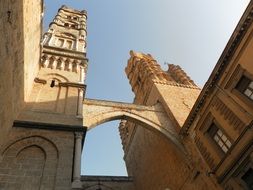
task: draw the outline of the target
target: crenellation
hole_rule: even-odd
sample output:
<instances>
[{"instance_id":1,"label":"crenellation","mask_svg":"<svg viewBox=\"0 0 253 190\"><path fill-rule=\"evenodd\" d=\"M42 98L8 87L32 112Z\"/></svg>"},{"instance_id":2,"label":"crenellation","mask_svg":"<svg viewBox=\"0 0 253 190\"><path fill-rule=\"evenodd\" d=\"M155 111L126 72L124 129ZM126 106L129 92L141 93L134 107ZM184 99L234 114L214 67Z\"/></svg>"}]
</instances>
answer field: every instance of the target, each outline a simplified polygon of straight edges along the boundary
<instances>
[{"instance_id":1,"label":"crenellation","mask_svg":"<svg viewBox=\"0 0 253 190\"><path fill-rule=\"evenodd\" d=\"M168 64L168 71L167 71L169 75L173 77L176 82L186 85L193 86L197 86L191 78L190 80L190 77L182 70L180 66L172 64Z\"/></svg>"}]
</instances>

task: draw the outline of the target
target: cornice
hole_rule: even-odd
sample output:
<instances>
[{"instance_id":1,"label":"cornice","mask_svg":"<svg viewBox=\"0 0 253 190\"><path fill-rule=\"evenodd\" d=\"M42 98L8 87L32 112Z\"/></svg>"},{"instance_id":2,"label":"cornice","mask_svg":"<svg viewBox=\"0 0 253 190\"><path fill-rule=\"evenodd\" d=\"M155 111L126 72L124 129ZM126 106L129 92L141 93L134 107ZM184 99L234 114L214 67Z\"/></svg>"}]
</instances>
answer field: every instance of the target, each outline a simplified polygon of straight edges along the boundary
<instances>
[{"instance_id":1,"label":"cornice","mask_svg":"<svg viewBox=\"0 0 253 190\"><path fill-rule=\"evenodd\" d=\"M75 59L84 60L88 61L89 60L85 57L86 55L86 53L77 51L75 50L70 50L56 47L45 45L43 47L42 53L50 54L54 55L67 57Z\"/></svg>"},{"instance_id":2,"label":"cornice","mask_svg":"<svg viewBox=\"0 0 253 190\"><path fill-rule=\"evenodd\" d=\"M51 22L49 25L49 29L51 25L54 24L60 27L65 28L65 26L57 23L55 22ZM87 29L85 28L71 28L72 30L83 31L84 30L87 34ZM66 21L69 22L71 21ZM75 22L75 24L76 24L76 23ZM78 25L79 27L79 24Z\"/></svg>"},{"instance_id":3,"label":"cornice","mask_svg":"<svg viewBox=\"0 0 253 190\"><path fill-rule=\"evenodd\" d=\"M82 132L86 133L87 129L88 128L84 126L72 125L57 124L47 123L43 123L39 122L27 121L15 120L13 123L13 127L22 128L42 129L47 130L63 131L76 132Z\"/></svg>"},{"instance_id":4,"label":"cornice","mask_svg":"<svg viewBox=\"0 0 253 190\"><path fill-rule=\"evenodd\" d=\"M201 90L199 87L191 85L187 85L179 83L167 81L153 80L154 83L157 84L169 85L174 86L186 88L194 89Z\"/></svg>"},{"instance_id":5,"label":"cornice","mask_svg":"<svg viewBox=\"0 0 253 190\"><path fill-rule=\"evenodd\" d=\"M80 11L72 8L70 8L65 5L64 5L58 10L61 10L71 13L77 14L81 16L84 15L87 17L87 11L85 10Z\"/></svg>"},{"instance_id":6,"label":"cornice","mask_svg":"<svg viewBox=\"0 0 253 190\"><path fill-rule=\"evenodd\" d=\"M60 81L59 86L66 87L71 87L80 88L86 90L86 85L81 83L67 82L61 82Z\"/></svg>"}]
</instances>

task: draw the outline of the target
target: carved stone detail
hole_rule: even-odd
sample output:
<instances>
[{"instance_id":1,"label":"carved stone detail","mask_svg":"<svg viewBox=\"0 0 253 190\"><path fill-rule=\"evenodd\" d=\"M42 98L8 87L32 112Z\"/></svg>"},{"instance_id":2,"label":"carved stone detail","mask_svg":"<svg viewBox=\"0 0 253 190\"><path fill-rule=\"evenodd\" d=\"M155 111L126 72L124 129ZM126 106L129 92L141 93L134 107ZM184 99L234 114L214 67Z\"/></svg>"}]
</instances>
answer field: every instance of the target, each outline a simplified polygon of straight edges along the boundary
<instances>
[{"instance_id":1,"label":"carved stone detail","mask_svg":"<svg viewBox=\"0 0 253 190\"><path fill-rule=\"evenodd\" d=\"M172 64L167 65L169 66L168 72L174 79L176 81L179 83L186 85L190 85L191 87L191 85L196 86L196 85L192 79L186 74L180 66Z\"/></svg>"},{"instance_id":2,"label":"carved stone detail","mask_svg":"<svg viewBox=\"0 0 253 190\"><path fill-rule=\"evenodd\" d=\"M41 60L41 67L46 68L56 69L59 70L64 70L72 72L76 72L77 73L81 66L87 67L86 65L87 63L81 61L76 59L72 59L60 57L49 54L43 54Z\"/></svg>"},{"instance_id":3,"label":"carved stone detail","mask_svg":"<svg viewBox=\"0 0 253 190\"><path fill-rule=\"evenodd\" d=\"M135 94L139 93L141 89L141 91L149 91L152 86L153 83L166 85L170 85L184 87L188 88L199 89L186 73L178 66L170 64L168 72L163 71L160 66L154 58L149 54L138 53L133 51L130 51L130 59L128 60L128 64L125 70L126 74L129 79L130 83Z\"/></svg>"}]
</instances>

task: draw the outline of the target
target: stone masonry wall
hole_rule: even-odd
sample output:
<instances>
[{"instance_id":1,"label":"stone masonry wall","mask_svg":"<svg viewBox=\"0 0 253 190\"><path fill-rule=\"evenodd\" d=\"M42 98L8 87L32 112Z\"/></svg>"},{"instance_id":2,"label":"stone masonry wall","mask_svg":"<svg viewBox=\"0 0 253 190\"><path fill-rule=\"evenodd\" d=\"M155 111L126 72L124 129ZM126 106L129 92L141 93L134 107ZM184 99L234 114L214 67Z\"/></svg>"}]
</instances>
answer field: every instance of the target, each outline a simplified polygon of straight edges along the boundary
<instances>
[{"instance_id":1,"label":"stone masonry wall","mask_svg":"<svg viewBox=\"0 0 253 190\"><path fill-rule=\"evenodd\" d=\"M162 135L158 135L140 126L137 126L136 132L128 151L125 155L125 159L128 172L134 177L134 181L135 189L156 190L176 190L180 189L189 190L193 190L204 189L208 190L219 189L219 187L214 185L206 174L201 165L203 164L202 161L197 159L198 155L192 150L191 154L184 155L178 150L176 146L163 136ZM195 163L190 160L190 156L195 157ZM199 164L197 169L194 164ZM194 149L193 147L190 148Z\"/></svg>"},{"instance_id":2,"label":"stone masonry wall","mask_svg":"<svg viewBox=\"0 0 253 190\"><path fill-rule=\"evenodd\" d=\"M13 128L8 137L9 140L0 148L0 189L10 190L14 189L31 190L39 189L56 190L54 189L63 190L68 190L71 188L72 168L74 141L74 136L72 132L51 131L35 129Z\"/></svg>"},{"instance_id":3,"label":"stone masonry wall","mask_svg":"<svg viewBox=\"0 0 253 190\"><path fill-rule=\"evenodd\" d=\"M0 80L2 81L0 85L0 128L1 132L0 137L0 144L5 141L7 132L12 125L13 117L18 114L19 108L23 106L24 92L24 79L22 73L24 68L22 67L24 59L23 48L22 44L24 43L23 22L22 16L23 14L22 4L23 2L22 0L18 1L2 0L0 3L0 61Z\"/></svg>"},{"instance_id":4,"label":"stone masonry wall","mask_svg":"<svg viewBox=\"0 0 253 190\"><path fill-rule=\"evenodd\" d=\"M41 20L41 9L42 5L40 0L36 1L32 0L1 0L0 3L0 77L1 82L0 87L0 128L1 132L0 137L0 145L6 140L7 134L11 127L13 121L19 113L24 104L25 97L28 97L32 87L33 79L37 71L40 52L40 38L41 32L40 28Z\"/></svg>"},{"instance_id":5,"label":"stone masonry wall","mask_svg":"<svg viewBox=\"0 0 253 190\"><path fill-rule=\"evenodd\" d=\"M126 165L129 172L134 177L135 189L155 190L164 190L168 188L172 190L177 189L180 185L189 175L189 169L184 160L182 156L176 148L164 137L156 134L140 126L138 126L133 140L131 144L128 152L125 156Z\"/></svg>"},{"instance_id":6,"label":"stone masonry wall","mask_svg":"<svg viewBox=\"0 0 253 190\"><path fill-rule=\"evenodd\" d=\"M25 97L25 101L27 101L31 92L33 84L34 79L36 76L38 72L41 53L41 44L40 44L42 37L42 24L43 4L43 0L23 0L24 2L23 6L24 14L23 18L24 20L24 48L24 81Z\"/></svg>"}]
</instances>

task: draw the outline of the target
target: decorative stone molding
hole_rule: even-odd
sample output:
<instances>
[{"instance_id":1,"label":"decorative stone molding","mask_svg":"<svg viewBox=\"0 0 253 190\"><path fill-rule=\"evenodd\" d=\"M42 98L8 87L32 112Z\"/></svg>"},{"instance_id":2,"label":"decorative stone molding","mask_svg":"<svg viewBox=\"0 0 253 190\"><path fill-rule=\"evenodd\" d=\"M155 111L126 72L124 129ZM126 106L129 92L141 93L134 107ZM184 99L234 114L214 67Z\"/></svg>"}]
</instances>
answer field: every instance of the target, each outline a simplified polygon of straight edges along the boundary
<instances>
[{"instance_id":1,"label":"decorative stone molding","mask_svg":"<svg viewBox=\"0 0 253 190\"><path fill-rule=\"evenodd\" d=\"M200 90L200 88L198 86L188 85L178 83L172 82L162 82L158 80L159 81L154 80L154 83L158 84L162 84L167 85L176 86L185 88L196 89Z\"/></svg>"},{"instance_id":2,"label":"decorative stone molding","mask_svg":"<svg viewBox=\"0 0 253 190\"><path fill-rule=\"evenodd\" d=\"M43 54L41 60L41 66L44 68L48 68L60 70L66 70L72 72L77 72L81 69L79 68L82 67L86 68L85 72L87 69L87 61L83 61L78 59L72 59L59 56L57 56L49 54Z\"/></svg>"},{"instance_id":3,"label":"decorative stone molding","mask_svg":"<svg viewBox=\"0 0 253 190\"><path fill-rule=\"evenodd\" d=\"M84 133L85 134L87 130L87 128L83 126L71 125L58 124L44 123L39 122L27 121L15 120L13 123L13 127L22 128L29 128L49 130L58 131L78 132Z\"/></svg>"},{"instance_id":4,"label":"decorative stone molding","mask_svg":"<svg viewBox=\"0 0 253 190\"><path fill-rule=\"evenodd\" d=\"M81 83L67 82L59 82L59 86L66 87L73 87L83 89L85 90L86 89L86 85Z\"/></svg>"}]
</instances>

